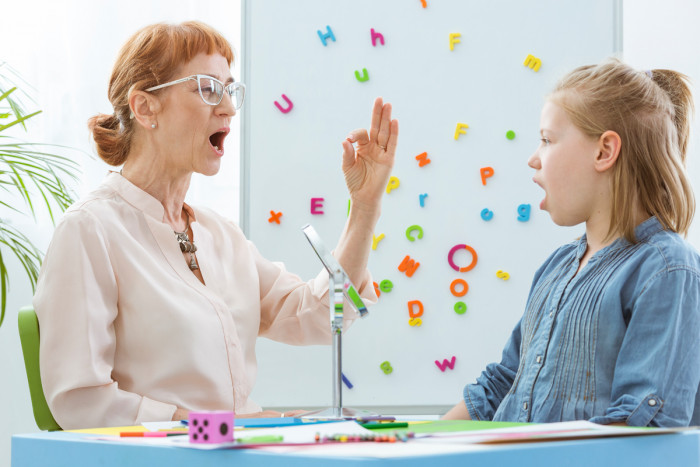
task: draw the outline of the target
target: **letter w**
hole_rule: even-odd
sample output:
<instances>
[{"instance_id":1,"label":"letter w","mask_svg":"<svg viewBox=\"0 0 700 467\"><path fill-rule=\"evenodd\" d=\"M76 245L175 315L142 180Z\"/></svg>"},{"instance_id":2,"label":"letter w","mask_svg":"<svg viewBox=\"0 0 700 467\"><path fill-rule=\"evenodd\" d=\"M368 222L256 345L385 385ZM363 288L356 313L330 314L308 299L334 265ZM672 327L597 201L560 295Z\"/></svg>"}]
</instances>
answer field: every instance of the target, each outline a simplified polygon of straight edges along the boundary
<instances>
[{"instance_id":1,"label":"letter w","mask_svg":"<svg viewBox=\"0 0 700 467\"><path fill-rule=\"evenodd\" d=\"M420 262L416 262L407 255L398 267L399 272L405 272L406 276L411 277L415 273L416 269L420 266Z\"/></svg>"},{"instance_id":2,"label":"letter w","mask_svg":"<svg viewBox=\"0 0 700 467\"><path fill-rule=\"evenodd\" d=\"M450 370L454 369L454 365L456 360L456 356L452 356L451 360L443 359L442 365L437 359L435 363L442 372L444 372L448 366Z\"/></svg>"}]
</instances>

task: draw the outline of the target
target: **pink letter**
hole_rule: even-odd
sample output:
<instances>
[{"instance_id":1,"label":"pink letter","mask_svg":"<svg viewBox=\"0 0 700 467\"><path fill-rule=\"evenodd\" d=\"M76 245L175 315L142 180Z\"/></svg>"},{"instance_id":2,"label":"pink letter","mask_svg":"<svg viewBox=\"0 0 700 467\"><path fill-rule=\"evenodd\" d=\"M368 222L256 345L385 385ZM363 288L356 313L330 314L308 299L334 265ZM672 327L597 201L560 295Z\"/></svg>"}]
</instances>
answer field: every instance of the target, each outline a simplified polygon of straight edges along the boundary
<instances>
[{"instance_id":1,"label":"pink letter","mask_svg":"<svg viewBox=\"0 0 700 467\"><path fill-rule=\"evenodd\" d=\"M291 100L284 94L282 94L282 98L286 101L287 105L287 108L283 108L281 104L279 102L275 101L274 102L275 106L283 113L287 113L292 110L293 106L293 104Z\"/></svg>"},{"instance_id":2,"label":"pink letter","mask_svg":"<svg viewBox=\"0 0 700 467\"><path fill-rule=\"evenodd\" d=\"M384 38L382 34L377 32L372 28L371 31L372 46L376 46L376 42L378 38L383 46L385 43Z\"/></svg>"},{"instance_id":3,"label":"pink letter","mask_svg":"<svg viewBox=\"0 0 700 467\"><path fill-rule=\"evenodd\" d=\"M320 214L324 214L324 212L319 209L323 208L323 204L324 198L311 198L311 214L316 215Z\"/></svg>"}]
</instances>

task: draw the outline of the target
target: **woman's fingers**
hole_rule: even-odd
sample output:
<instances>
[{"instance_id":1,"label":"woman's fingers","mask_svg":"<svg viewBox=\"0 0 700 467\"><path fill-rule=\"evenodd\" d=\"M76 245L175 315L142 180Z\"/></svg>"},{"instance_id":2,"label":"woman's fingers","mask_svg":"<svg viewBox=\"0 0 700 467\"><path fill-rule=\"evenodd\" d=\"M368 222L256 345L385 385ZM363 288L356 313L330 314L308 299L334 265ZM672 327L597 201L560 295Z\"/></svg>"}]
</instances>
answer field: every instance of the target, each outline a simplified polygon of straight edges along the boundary
<instances>
[{"instance_id":1,"label":"woman's fingers","mask_svg":"<svg viewBox=\"0 0 700 467\"><path fill-rule=\"evenodd\" d=\"M376 141L379 146L383 148L387 147L390 134L391 116L392 108L391 104L388 103L383 106L379 129Z\"/></svg>"},{"instance_id":2,"label":"woman's fingers","mask_svg":"<svg viewBox=\"0 0 700 467\"><path fill-rule=\"evenodd\" d=\"M379 97L375 100L373 108L370 130L370 140L375 141L379 132L382 118L383 102L383 98Z\"/></svg>"},{"instance_id":3,"label":"woman's fingers","mask_svg":"<svg viewBox=\"0 0 700 467\"><path fill-rule=\"evenodd\" d=\"M387 151L391 153L395 153L397 145L398 140L399 128L398 120L394 119L395 120L391 120L389 127L390 128L389 137L386 145Z\"/></svg>"},{"instance_id":4,"label":"woman's fingers","mask_svg":"<svg viewBox=\"0 0 700 467\"><path fill-rule=\"evenodd\" d=\"M355 129L348 134L347 140L351 143L357 143L361 145L367 144L370 140L370 137L365 129Z\"/></svg>"},{"instance_id":5,"label":"woman's fingers","mask_svg":"<svg viewBox=\"0 0 700 467\"><path fill-rule=\"evenodd\" d=\"M353 144L349 140L349 138L342 142L343 152L342 168L344 171L352 167L355 161L355 152Z\"/></svg>"}]
</instances>

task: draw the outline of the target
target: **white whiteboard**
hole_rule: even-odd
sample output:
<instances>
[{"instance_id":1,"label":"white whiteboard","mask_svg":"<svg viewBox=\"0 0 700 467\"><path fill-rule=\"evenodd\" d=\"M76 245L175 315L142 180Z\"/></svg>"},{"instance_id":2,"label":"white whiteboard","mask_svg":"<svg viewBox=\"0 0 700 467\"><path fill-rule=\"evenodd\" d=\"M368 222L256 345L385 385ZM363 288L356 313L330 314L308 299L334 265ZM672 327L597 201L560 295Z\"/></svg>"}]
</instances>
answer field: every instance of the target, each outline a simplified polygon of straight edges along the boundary
<instances>
[{"instance_id":1,"label":"white whiteboard","mask_svg":"<svg viewBox=\"0 0 700 467\"><path fill-rule=\"evenodd\" d=\"M544 193L531 181L533 171L525 164L539 142L539 114L545 95L563 74L577 66L597 62L620 51L620 3L608 1L467 1L427 0L425 9L419 0L298 0L257 0L244 2L244 78L248 88L243 118L241 221L244 229L266 258L281 262L307 280L322 268L299 228L310 222L330 247L334 247L346 219L348 197L341 170L341 142L351 129L368 126L373 98L380 96L392 103L401 128L394 174L401 184L384 198L382 216L374 234L386 236L370 254L370 268L377 282L387 279L395 285L391 293L383 293L367 318L355 324L344 336L343 371L354 387L343 391L345 407L447 406L459 401L464 384L474 381L487 363L498 359L506 340L522 313L534 271L556 247L582 234L583 228L558 228L538 207ZM258 345L259 376L252 398L265 407L315 407L331 405L331 347L294 347L260 339ZM447 260L449 250L460 243L473 247L479 258L473 270L461 273L452 269ZM421 326L410 327L407 301L420 300L424 307ZM461 299L452 295L449 284L458 277L468 282L470 291ZM410 278L397 269L406 254L421 264ZM411 243L404 234L411 225L421 225L424 237ZM462 248L452 258L459 268L467 265L472 257ZM532 205L530 220L520 223L517 210L520 204ZM324 198L323 215L311 215L311 198ZM538 72L522 64L529 53L542 60ZM441 371L434 362L456 357L454 368ZM286 106L282 93L294 103L291 112L282 113L273 102ZM385 45L372 46L371 29L383 35ZM335 38L324 45L317 31L326 32L329 25ZM492 166L494 173L483 186L480 170ZM416 156L426 151L431 162L420 168ZM463 301L469 310L461 315L454 311L456 301ZM271 210L283 213L278 224L268 222ZM354 74L366 68L370 79L360 83ZM468 124L468 129L455 140L456 123ZM388 360L394 372L386 375L379 366ZM495 214L488 222L480 216L485 207ZM450 51L450 35L454 32L462 35ZM507 282L497 277L499 269L511 275ZM418 195L428 193L421 208ZM517 135L511 140L505 137L510 129Z\"/></svg>"}]
</instances>

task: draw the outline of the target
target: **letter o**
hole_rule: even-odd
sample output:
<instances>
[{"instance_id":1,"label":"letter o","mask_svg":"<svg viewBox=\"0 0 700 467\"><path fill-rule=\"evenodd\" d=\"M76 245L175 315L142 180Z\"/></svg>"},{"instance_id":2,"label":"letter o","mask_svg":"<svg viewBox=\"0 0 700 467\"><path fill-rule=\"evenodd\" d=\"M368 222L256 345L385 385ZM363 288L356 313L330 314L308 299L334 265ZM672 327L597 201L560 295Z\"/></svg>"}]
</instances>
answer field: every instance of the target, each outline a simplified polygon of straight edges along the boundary
<instances>
[{"instance_id":1,"label":"letter o","mask_svg":"<svg viewBox=\"0 0 700 467\"><path fill-rule=\"evenodd\" d=\"M467 282L460 278L458 278L451 282L450 289L451 293L456 297L461 297L467 294L469 287ZM462 285L462 290L458 291L456 290L458 285Z\"/></svg>"}]
</instances>

